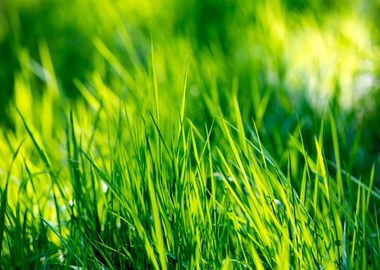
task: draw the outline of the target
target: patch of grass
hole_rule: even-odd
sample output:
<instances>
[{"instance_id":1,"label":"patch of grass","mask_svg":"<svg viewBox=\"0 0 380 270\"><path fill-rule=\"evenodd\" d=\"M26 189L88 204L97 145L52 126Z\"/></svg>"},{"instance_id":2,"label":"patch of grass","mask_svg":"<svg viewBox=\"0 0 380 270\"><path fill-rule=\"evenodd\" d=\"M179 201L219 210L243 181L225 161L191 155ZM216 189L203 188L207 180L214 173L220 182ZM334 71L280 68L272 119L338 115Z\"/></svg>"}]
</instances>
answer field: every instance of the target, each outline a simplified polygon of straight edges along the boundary
<instances>
[{"instance_id":1,"label":"patch of grass","mask_svg":"<svg viewBox=\"0 0 380 270\"><path fill-rule=\"evenodd\" d=\"M173 14L153 1L139 4L106 1L92 7L94 17L73 20L60 14L58 2L41 1L23 7L21 1L9 2L5 15L13 34L5 33L19 66L14 71L13 93L6 108L11 125L2 127L0 140L0 269L38 268L101 269L276 269L307 268L378 269L380 265L379 204L380 198L376 148L380 138L375 128L366 122L378 118L375 108L378 103L376 85L371 85L371 93L359 101L367 106L347 108L342 102L351 95L347 82L356 82L355 72L361 72L361 56L369 61L371 80L376 77L375 63L378 58L378 51L367 44L370 32L355 31L357 40L345 39L346 30L327 30L332 17L344 20L346 26L351 23L361 30L371 23L361 21L351 9L341 10L338 4L326 7L317 1L292 8L292 1L267 3L246 1L241 4L193 1L184 5L194 14L184 17L183 7L169 0L163 3L180 12ZM61 50L65 45L50 32L34 29L36 38L31 38L27 32L29 22L38 24L35 14L42 14L41 21L53 22L49 27L61 34L78 35L85 45L78 45L79 52ZM340 64L329 66L329 52L338 48L349 55L349 65L335 74L346 59L339 57ZM315 81L329 93L329 100L312 91ZM204 18L204 12L217 10L216 18ZM301 45L310 46L310 54L294 49ZM75 5L83 11L89 3L78 0ZM316 49L316 41L327 46L326 50ZM46 10L55 10L50 17ZM95 22L101 23L100 31ZM68 65L73 57L77 60Z\"/></svg>"}]
</instances>

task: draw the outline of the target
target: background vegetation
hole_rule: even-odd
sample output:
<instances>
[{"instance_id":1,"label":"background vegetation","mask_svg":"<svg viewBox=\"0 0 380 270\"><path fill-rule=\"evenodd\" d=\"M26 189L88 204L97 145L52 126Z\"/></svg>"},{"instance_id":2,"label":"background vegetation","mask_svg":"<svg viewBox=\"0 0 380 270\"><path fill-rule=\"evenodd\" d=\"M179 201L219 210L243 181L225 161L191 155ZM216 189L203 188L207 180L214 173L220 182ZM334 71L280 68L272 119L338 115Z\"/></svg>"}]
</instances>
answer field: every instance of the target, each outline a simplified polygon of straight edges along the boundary
<instances>
[{"instance_id":1,"label":"background vegetation","mask_svg":"<svg viewBox=\"0 0 380 270\"><path fill-rule=\"evenodd\" d=\"M1 207L0 216L0 263L3 268L78 267L111 269L116 268L287 268L378 268L380 261L379 211L380 161L380 142L379 31L377 25L380 3L373 1L253 1L192 0L184 3L172 0L154 1L46 1L4 1L0 1L0 111L1 115L0 166Z\"/></svg>"}]
</instances>

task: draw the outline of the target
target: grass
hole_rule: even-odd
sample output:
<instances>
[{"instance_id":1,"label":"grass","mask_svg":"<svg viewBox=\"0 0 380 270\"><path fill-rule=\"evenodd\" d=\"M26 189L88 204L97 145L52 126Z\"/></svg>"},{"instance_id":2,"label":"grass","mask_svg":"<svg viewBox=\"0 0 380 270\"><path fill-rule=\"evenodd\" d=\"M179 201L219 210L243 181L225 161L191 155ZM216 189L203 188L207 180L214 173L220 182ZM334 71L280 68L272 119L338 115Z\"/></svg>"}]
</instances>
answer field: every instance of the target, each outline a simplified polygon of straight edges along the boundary
<instances>
[{"instance_id":1,"label":"grass","mask_svg":"<svg viewBox=\"0 0 380 270\"><path fill-rule=\"evenodd\" d=\"M187 3L194 14L189 18L180 13L181 8L171 1L164 2L177 10L180 15L171 14L152 2L141 4L103 3L91 9L104 11L104 19L96 11L94 17L111 23L100 25L102 32L97 33L93 20L85 17L72 25L64 19L61 27L53 18L60 15L55 2L52 17L34 7L23 7L17 1L8 4L9 27L18 30L13 32L12 50L16 52L19 68L13 71L13 92L5 108L11 124L4 124L0 136L0 269L129 269L336 269L378 269L380 265L379 203L380 197L376 155L378 134L361 114L376 122L377 87L373 84L369 95L358 101L367 106L347 108L346 99L351 100L349 90L360 70L359 59L367 49L366 60L375 62L378 57L376 48L366 47L366 33L354 32L359 42L347 40L326 30L330 17L336 16L360 29L365 25L352 11L343 12L338 8L328 12L315 3L303 12L289 10L279 2L239 5L230 10L211 1ZM51 27L61 33L66 29L73 29L89 42L80 47L92 60L75 61L77 76L65 64L74 52L64 52L58 56L59 39L37 32L38 40L28 39L27 22L34 22L33 14L46 15ZM328 40L326 51L311 49L308 60L300 61L300 54L289 45L320 42L322 36ZM327 76L317 80L332 94L328 101L318 94L309 99L315 69ZM350 55L348 63L339 57L340 63L329 70L326 55L337 48ZM196 13L206 9L218 10L218 21L208 20ZM297 20L303 21L302 27L292 30ZM303 29L312 29L313 35L302 35ZM41 0L38 5L49 10L49 4ZM206 30L188 23L191 18ZM84 0L75 4L81 8L88 6ZM376 72L374 67L368 71L374 79ZM224 27L216 22L231 20ZM246 40L239 42L241 33L246 35ZM283 52L289 52L290 58L282 58ZM340 73L331 70L343 65ZM256 42L258 53L250 49ZM312 61L316 58L322 59L321 65ZM324 22L316 25L318 18ZM123 19L128 14L128 23Z\"/></svg>"}]
</instances>

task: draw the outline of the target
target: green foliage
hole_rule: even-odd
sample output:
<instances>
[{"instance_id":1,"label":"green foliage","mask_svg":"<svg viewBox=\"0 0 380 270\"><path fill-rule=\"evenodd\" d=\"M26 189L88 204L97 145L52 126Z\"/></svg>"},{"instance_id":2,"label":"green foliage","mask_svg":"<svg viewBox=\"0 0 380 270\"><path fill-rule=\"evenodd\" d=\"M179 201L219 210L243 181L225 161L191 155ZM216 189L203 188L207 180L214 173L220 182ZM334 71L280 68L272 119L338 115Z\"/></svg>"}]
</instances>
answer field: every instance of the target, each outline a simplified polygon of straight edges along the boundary
<instances>
[{"instance_id":1,"label":"green foliage","mask_svg":"<svg viewBox=\"0 0 380 270\"><path fill-rule=\"evenodd\" d=\"M380 199L378 167L380 135L377 128L379 117L378 61L380 57L378 48L372 44L379 38L371 13L365 21L356 10L376 10L376 4L351 1L352 7L343 7L338 2L314 1L187 1L183 3L176 1L94 1L78 0L68 4L61 1L18 1L2 1L0 37L0 78L5 90L0 105L5 115L0 136L0 268L9 269L29 268L114 269L214 269L268 269L311 268L378 269L380 265L379 203Z\"/></svg>"}]
</instances>

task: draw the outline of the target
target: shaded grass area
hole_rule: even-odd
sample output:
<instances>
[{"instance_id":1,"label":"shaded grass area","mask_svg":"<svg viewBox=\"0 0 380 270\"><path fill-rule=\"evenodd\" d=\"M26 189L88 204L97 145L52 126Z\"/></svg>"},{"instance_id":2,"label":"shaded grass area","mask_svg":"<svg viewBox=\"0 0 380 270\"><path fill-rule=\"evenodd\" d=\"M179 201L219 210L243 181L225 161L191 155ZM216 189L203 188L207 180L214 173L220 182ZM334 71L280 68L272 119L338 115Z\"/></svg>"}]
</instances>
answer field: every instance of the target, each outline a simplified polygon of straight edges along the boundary
<instances>
[{"instance_id":1,"label":"shaded grass area","mask_svg":"<svg viewBox=\"0 0 380 270\"><path fill-rule=\"evenodd\" d=\"M88 1L75 1L74 8L55 1L38 1L26 4L21 1L3 2L7 28L0 48L8 68L0 68L8 99L2 106L8 116L1 133L0 264L5 269L55 267L103 269L259 268L338 268L377 269L380 263L379 208L379 173L376 167L378 163L380 134L377 128L379 96L375 61L379 57L377 47L367 43L376 41L376 31L363 31L372 27L371 17L364 23L357 14L338 5L326 6L322 2L312 1L309 6L296 1L265 3L202 1L190 1L183 5L170 1L133 4L100 2L90 7ZM371 83L367 94L357 98L349 89L363 89L355 84L363 73ZM311 46L301 55L292 48L304 43L319 43L325 50ZM341 52L335 59L340 65L331 64L329 52L337 49ZM338 18L340 29L330 32L331 18ZM377 6L371 3L360 7L375 12ZM349 22L361 31L344 31ZM368 70L361 67L362 59L370 63ZM314 77L320 86L313 89ZM305 29L314 35L303 34Z\"/></svg>"}]
</instances>

